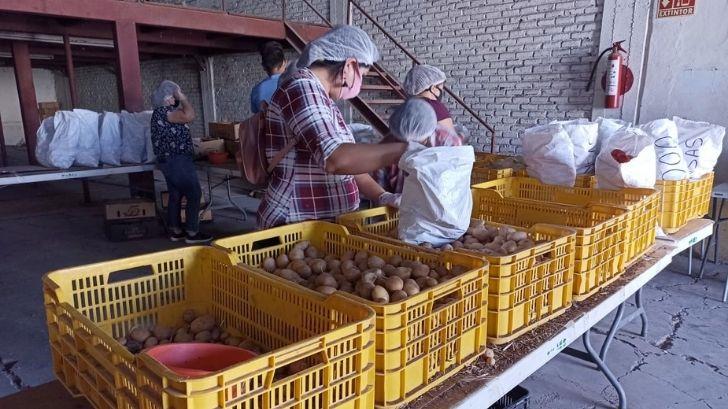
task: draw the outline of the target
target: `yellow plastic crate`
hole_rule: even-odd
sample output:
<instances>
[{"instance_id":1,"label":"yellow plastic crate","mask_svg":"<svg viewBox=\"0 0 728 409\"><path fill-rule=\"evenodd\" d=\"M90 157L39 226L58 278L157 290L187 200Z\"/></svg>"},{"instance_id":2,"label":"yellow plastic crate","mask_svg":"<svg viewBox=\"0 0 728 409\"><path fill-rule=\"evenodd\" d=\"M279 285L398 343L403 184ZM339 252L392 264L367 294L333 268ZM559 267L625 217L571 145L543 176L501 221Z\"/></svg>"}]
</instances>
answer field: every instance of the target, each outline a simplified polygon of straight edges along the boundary
<instances>
[{"instance_id":1,"label":"yellow plastic crate","mask_svg":"<svg viewBox=\"0 0 728 409\"><path fill-rule=\"evenodd\" d=\"M583 206L591 204L603 204L627 208L627 243L625 263L628 265L646 253L655 242L660 195L658 191L651 189L628 188L617 190L608 190L578 187L571 188L561 186L541 184L537 179L532 178L512 177L486 182L472 186L473 190L480 189L490 189L496 191L505 198L512 199L523 199Z\"/></svg>"},{"instance_id":2,"label":"yellow plastic crate","mask_svg":"<svg viewBox=\"0 0 728 409\"><path fill-rule=\"evenodd\" d=\"M676 232L684 226L688 221L702 217L708 213L710 205L710 200L714 177L712 172L696 180L684 180L676 181L658 180L655 187L662 192L660 207L660 225L665 233L672 233Z\"/></svg>"},{"instance_id":3,"label":"yellow plastic crate","mask_svg":"<svg viewBox=\"0 0 728 409\"><path fill-rule=\"evenodd\" d=\"M44 299L55 374L74 396L83 395L97 408L189 408L234 408L247 409L307 407L324 407L358 409L374 406L375 325L373 310L338 294L326 298L318 294L301 292L294 286L241 267L233 266L225 252L209 247L188 247L180 249L94 264L52 272L44 276ZM158 323L175 326L181 319L183 311L190 308L214 315L233 336L244 335L270 351L255 358L205 377L190 379L176 375L144 354L133 355L116 341L136 325ZM309 363L309 368L281 379L274 378L276 369L302 359Z\"/></svg>"},{"instance_id":4,"label":"yellow plastic crate","mask_svg":"<svg viewBox=\"0 0 728 409\"><path fill-rule=\"evenodd\" d=\"M534 200L505 198L495 190L487 189L473 189L473 217L488 221L523 227L529 227L542 222L570 227L576 231L575 261L573 293L575 301L582 301L620 276L626 265L628 227L627 222L628 210L620 207L603 205L578 206Z\"/></svg>"},{"instance_id":5,"label":"yellow plastic crate","mask_svg":"<svg viewBox=\"0 0 728 409\"><path fill-rule=\"evenodd\" d=\"M476 152L471 177L471 185L477 184L493 180L510 177L528 177L527 171L524 169L515 170L511 168L501 168L499 169L491 167L494 161L507 158L510 155L503 155L480 152ZM594 175L588 174L576 174L575 187L585 187L592 188L596 187L596 179Z\"/></svg>"},{"instance_id":6,"label":"yellow plastic crate","mask_svg":"<svg viewBox=\"0 0 728 409\"><path fill-rule=\"evenodd\" d=\"M372 240L350 234L345 227L330 223L313 221L289 225L214 241L214 245L228 250L232 260L251 266L265 274L259 267L266 257L274 257L282 251L288 251L297 241L306 240L327 254L340 255L349 250L363 250L381 257L397 254L406 260L418 260L428 265L451 267L455 265L466 267L468 271L444 283L398 302L379 304L342 291L337 293L372 307L376 314L376 396L375 403L377 407L397 407L416 398L444 381L477 358L486 349L488 272L486 263L480 259L453 252L438 254ZM298 290L304 293L315 293L301 285ZM279 281L284 279L270 275Z\"/></svg>"},{"instance_id":7,"label":"yellow plastic crate","mask_svg":"<svg viewBox=\"0 0 728 409\"><path fill-rule=\"evenodd\" d=\"M489 265L488 330L488 342L495 344L503 344L511 340L559 315L571 306L574 262L575 230L546 224L537 224L529 229L515 228L529 233L537 240L545 240L544 243L508 256L488 256L481 253L464 249L459 249L454 251L485 259ZM337 222L359 234L379 241L408 246L436 253L439 251L411 245L392 237L388 233L398 227L398 210L387 207L380 207L346 214L337 218ZM502 226L496 223L487 223L491 225Z\"/></svg>"}]
</instances>

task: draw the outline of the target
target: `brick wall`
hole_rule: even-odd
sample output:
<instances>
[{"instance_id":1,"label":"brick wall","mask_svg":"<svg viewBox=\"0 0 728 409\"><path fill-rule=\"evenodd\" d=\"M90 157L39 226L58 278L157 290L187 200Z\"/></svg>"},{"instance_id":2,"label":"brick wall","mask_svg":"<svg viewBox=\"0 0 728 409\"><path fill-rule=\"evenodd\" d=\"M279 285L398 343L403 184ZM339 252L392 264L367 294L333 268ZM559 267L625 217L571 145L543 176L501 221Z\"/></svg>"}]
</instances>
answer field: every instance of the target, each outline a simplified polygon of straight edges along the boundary
<instances>
[{"instance_id":1,"label":"brick wall","mask_svg":"<svg viewBox=\"0 0 728 409\"><path fill-rule=\"evenodd\" d=\"M439 0L427 2L411 0L359 0L362 7L423 62L437 66L448 74L448 85L497 130L497 150L501 152L517 152L520 145L519 134L527 127L557 119L590 117L592 107L592 93L584 90L591 65L598 52L599 38L603 0ZM353 21L371 34L381 49L383 66L402 79L410 64L399 50L356 11ZM480 126L453 101L445 99L457 121L464 124L472 131L476 148L488 149L489 140Z\"/></svg>"}]
</instances>

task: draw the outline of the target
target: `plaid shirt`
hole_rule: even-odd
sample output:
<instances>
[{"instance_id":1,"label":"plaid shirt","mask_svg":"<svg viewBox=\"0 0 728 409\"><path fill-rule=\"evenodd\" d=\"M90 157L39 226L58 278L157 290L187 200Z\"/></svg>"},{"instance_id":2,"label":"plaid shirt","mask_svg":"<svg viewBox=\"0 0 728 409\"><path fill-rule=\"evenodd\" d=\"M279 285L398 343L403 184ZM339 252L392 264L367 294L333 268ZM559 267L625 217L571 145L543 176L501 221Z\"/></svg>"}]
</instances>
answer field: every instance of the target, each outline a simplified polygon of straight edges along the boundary
<instances>
[{"instance_id":1,"label":"plaid shirt","mask_svg":"<svg viewBox=\"0 0 728 409\"><path fill-rule=\"evenodd\" d=\"M335 103L331 100L320 82L309 69L301 69L282 84L272 97L267 112L265 150L269 161L295 137L298 142L272 172L268 187L258 210L258 224L260 229L307 220L332 219L341 214L357 210L360 201L358 188L353 176L327 174L324 169L325 160L343 143L355 143L354 138Z\"/></svg>"}]
</instances>

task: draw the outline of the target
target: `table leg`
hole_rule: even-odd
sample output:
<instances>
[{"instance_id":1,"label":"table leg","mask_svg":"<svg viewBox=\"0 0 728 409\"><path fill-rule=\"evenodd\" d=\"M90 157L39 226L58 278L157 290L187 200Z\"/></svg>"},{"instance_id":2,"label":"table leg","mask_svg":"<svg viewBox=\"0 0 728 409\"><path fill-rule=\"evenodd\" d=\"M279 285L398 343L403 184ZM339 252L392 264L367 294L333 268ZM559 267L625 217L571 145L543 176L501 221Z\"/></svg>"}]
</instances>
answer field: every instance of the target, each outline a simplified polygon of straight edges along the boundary
<instances>
[{"instance_id":1,"label":"table leg","mask_svg":"<svg viewBox=\"0 0 728 409\"><path fill-rule=\"evenodd\" d=\"M688 275L691 276L692 276L692 271L693 251L693 246L691 245L688 249Z\"/></svg>"},{"instance_id":2,"label":"table leg","mask_svg":"<svg viewBox=\"0 0 728 409\"><path fill-rule=\"evenodd\" d=\"M91 197L89 185L88 181L85 179L81 179L84 199L84 203L86 204L90 204L91 202Z\"/></svg>"},{"instance_id":3,"label":"table leg","mask_svg":"<svg viewBox=\"0 0 728 409\"><path fill-rule=\"evenodd\" d=\"M724 303L728 301L728 277L726 277L726 279L723 296L722 300Z\"/></svg>"},{"instance_id":4,"label":"table leg","mask_svg":"<svg viewBox=\"0 0 728 409\"><path fill-rule=\"evenodd\" d=\"M618 379L617 378L606 365L597 354L591 344L590 337L591 330L587 330L582 336L584 347L591 358L597 365L599 369L605 376L610 383L615 389L618 395L619 401L618 409L627 409L627 401L626 394Z\"/></svg>"},{"instance_id":5,"label":"table leg","mask_svg":"<svg viewBox=\"0 0 728 409\"><path fill-rule=\"evenodd\" d=\"M701 264L698 277L700 279L702 279L704 272L705 263L708 258L707 251L703 255L701 262ZM713 235L712 235L708 237L707 241L706 250L709 249L713 238Z\"/></svg>"},{"instance_id":6,"label":"table leg","mask_svg":"<svg viewBox=\"0 0 728 409\"><path fill-rule=\"evenodd\" d=\"M227 193L228 200L232 206L236 208L242 213L243 217L243 221L247 221L248 219L247 213L246 209L240 206L239 206L233 201L231 193L231 183L230 185L231 178L226 176L225 181L226 181Z\"/></svg>"},{"instance_id":7,"label":"table leg","mask_svg":"<svg viewBox=\"0 0 728 409\"><path fill-rule=\"evenodd\" d=\"M719 243L720 243L719 238L719 228L720 224L719 221L721 217L723 209L724 201L721 197L720 202L720 206L714 218L714 231L715 239L713 253L713 264L717 264L718 259Z\"/></svg>"},{"instance_id":8,"label":"table leg","mask_svg":"<svg viewBox=\"0 0 728 409\"><path fill-rule=\"evenodd\" d=\"M605 339L600 350L599 359L606 363L606 355L610 346L612 341L620 327L621 320L624 313L625 304L621 303L618 308L616 314Z\"/></svg>"}]
</instances>

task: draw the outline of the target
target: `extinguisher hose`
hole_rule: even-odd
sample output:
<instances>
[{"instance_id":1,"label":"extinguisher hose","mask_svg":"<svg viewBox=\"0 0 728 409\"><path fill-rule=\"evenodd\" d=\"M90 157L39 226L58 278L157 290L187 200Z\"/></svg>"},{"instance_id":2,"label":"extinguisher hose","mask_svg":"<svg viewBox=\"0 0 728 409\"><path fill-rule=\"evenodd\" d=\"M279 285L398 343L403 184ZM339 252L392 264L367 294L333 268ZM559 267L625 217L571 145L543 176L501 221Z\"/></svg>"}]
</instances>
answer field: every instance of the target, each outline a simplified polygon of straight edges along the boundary
<instances>
[{"instance_id":1,"label":"extinguisher hose","mask_svg":"<svg viewBox=\"0 0 728 409\"><path fill-rule=\"evenodd\" d=\"M612 49L612 47L608 47L610 48L607 48L603 51L601 53L593 64L589 79L586 87L586 91L589 91L591 87L592 82L594 78L596 70L601 59L606 53Z\"/></svg>"}]
</instances>

